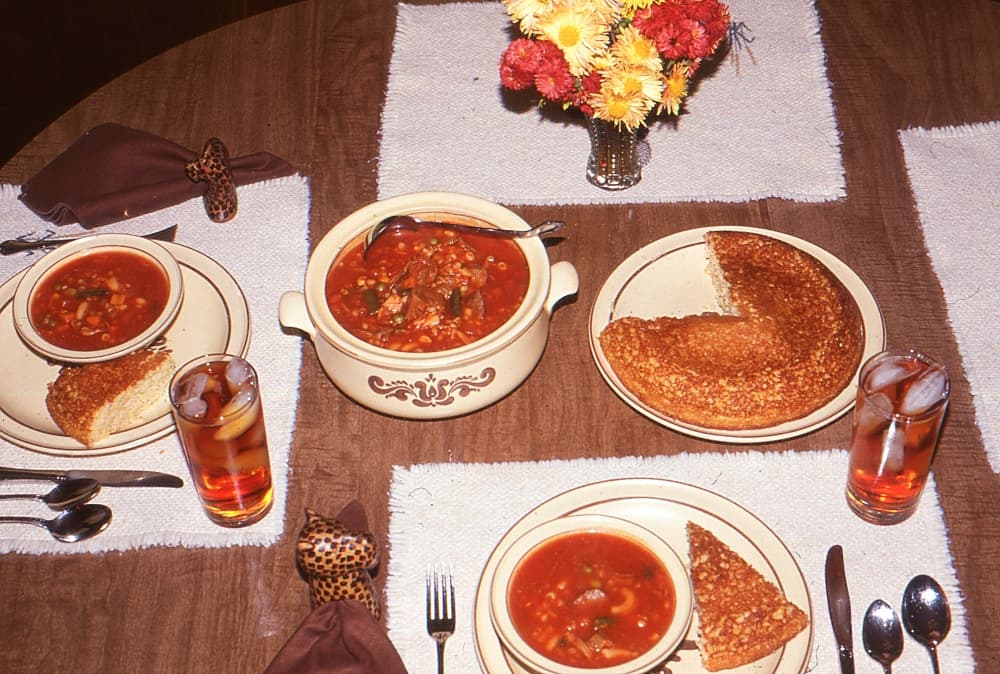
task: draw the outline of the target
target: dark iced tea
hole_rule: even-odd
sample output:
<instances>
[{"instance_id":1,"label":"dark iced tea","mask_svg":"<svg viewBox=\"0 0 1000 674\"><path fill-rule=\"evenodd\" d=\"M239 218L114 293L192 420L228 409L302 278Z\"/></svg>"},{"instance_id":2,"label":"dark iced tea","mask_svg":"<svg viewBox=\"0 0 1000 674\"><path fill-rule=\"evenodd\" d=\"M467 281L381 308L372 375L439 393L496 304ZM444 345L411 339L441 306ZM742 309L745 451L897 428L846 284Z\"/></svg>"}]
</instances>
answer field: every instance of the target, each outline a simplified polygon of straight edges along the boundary
<instances>
[{"instance_id":1,"label":"dark iced tea","mask_svg":"<svg viewBox=\"0 0 1000 674\"><path fill-rule=\"evenodd\" d=\"M911 352L885 352L874 357L862 369L855 412L850 453L847 498L850 507L865 520L879 524L891 524L907 519L916 508L930 470L949 397L950 383L945 368L919 353Z\"/></svg>"},{"instance_id":2,"label":"dark iced tea","mask_svg":"<svg viewBox=\"0 0 1000 674\"><path fill-rule=\"evenodd\" d=\"M258 381L253 368L242 358L224 355L210 355L191 361L176 373L171 383L170 393L176 425L189 470L208 517L220 525L234 527L252 524L266 515L273 501L269 456Z\"/></svg>"}]
</instances>

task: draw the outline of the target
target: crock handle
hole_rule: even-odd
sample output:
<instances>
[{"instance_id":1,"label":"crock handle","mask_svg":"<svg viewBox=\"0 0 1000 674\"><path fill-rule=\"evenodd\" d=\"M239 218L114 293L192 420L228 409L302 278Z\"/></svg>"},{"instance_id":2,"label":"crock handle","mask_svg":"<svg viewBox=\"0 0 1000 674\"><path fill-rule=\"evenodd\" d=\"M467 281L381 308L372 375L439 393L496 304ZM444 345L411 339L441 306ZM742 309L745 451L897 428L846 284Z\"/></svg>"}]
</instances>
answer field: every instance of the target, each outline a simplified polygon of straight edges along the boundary
<instances>
[{"instance_id":1,"label":"crock handle","mask_svg":"<svg viewBox=\"0 0 1000 674\"><path fill-rule=\"evenodd\" d=\"M282 326L299 330L307 334L311 339L315 339L316 331L309 317L303 293L296 291L287 291L281 297L279 303L279 320Z\"/></svg>"},{"instance_id":2,"label":"crock handle","mask_svg":"<svg viewBox=\"0 0 1000 674\"><path fill-rule=\"evenodd\" d=\"M569 296L577 293L579 286L579 277L575 268L569 261L561 261L552 265L550 274L551 278L549 292L546 298L544 306L547 313L551 314L559 302Z\"/></svg>"}]
</instances>

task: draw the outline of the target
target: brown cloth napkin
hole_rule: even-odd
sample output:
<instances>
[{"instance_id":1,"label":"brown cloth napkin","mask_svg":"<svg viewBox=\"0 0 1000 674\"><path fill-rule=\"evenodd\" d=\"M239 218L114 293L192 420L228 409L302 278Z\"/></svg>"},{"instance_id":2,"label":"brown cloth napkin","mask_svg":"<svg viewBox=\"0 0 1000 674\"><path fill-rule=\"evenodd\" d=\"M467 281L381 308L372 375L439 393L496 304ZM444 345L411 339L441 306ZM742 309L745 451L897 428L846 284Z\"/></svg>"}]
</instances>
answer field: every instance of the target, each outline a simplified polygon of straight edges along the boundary
<instances>
[{"instance_id":1,"label":"brown cloth napkin","mask_svg":"<svg viewBox=\"0 0 1000 674\"><path fill-rule=\"evenodd\" d=\"M202 195L207 191L205 182L194 182L185 175L185 165L198 157L197 153L158 136L112 123L107 123L89 130L21 187L20 199L43 219L62 225L78 222L85 228L93 228L162 209ZM295 169L286 161L266 151L230 159L233 180L237 186L293 174Z\"/></svg>"},{"instance_id":2,"label":"brown cloth napkin","mask_svg":"<svg viewBox=\"0 0 1000 674\"><path fill-rule=\"evenodd\" d=\"M351 600L328 602L314 609L284 646L264 672L268 674L408 674L401 659L380 625L375 620L370 611L358 602Z\"/></svg>"},{"instance_id":3,"label":"brown cloth napkin","mask_svg":"<svg viewBox=\"0 0 1000 674\"><path fill-rule=\"evenodd\" d=\"M408 674L401 658L382 627L369 610L359 602L352 600L339 600L320 605L311 612L285 644L263 674ZM352 530L367 530L367 517L363 507L358 501L351 501L336 516L337 520Z\"/></svg>"}]
</instances>

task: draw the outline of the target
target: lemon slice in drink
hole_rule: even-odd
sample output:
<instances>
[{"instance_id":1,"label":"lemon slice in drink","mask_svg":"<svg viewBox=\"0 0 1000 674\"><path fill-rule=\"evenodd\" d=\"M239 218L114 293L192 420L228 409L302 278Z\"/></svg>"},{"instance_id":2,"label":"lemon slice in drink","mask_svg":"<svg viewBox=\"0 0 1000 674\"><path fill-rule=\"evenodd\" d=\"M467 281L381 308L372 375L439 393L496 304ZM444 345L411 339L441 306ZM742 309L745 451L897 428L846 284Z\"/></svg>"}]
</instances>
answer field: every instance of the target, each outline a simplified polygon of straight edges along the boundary
<instances>
[{"instance_id":1,"label":"lemon slice in drink","mask_svg":"<svg viewBox=\"0 0 1000 674\"><path fill-rule=\"evenodd\" d=\"M237 438L252 427L259 413L259 403L254 400L252 406L241 413L235 418L225 423L217 429L213 435L214 440L227 441ZM223 418L238 412L248 404L249 398L253 396L254 391L248 388L240 390L222 409L219 415Z\"/></svg>"}]
</instances>

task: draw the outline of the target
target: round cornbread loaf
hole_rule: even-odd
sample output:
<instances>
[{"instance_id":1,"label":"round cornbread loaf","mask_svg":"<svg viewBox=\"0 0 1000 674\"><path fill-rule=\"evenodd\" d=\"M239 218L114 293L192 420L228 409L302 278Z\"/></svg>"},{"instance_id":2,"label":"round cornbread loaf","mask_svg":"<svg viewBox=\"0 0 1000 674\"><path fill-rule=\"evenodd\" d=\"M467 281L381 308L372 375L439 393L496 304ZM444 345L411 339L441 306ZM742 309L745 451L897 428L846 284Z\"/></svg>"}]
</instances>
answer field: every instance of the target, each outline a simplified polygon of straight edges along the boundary
<instances>
[{"instance_id":1,"label":"round cornbread loaf","mask_svg":"<svg viewBox=\"0 0 1000 674\"><path fill-rule=\"evenodd\" d=\"M788 243L757 233L719 230L705 234L709 271L721 306L727 313L645 319L632 316L613 320L602 332L599 342L607 360L622 384L646 405L675 420L705 428L725 430L747 430L769 427L806 416L829 402L849 383L860 361L863 347L863 323L856 302L840 281L816 258Z\"/></svg>"}]
</instances>

